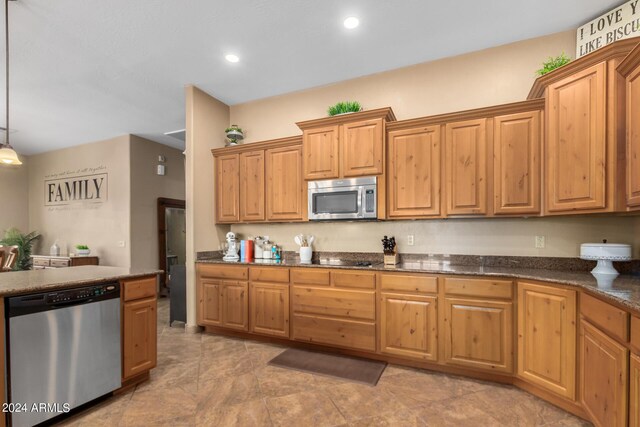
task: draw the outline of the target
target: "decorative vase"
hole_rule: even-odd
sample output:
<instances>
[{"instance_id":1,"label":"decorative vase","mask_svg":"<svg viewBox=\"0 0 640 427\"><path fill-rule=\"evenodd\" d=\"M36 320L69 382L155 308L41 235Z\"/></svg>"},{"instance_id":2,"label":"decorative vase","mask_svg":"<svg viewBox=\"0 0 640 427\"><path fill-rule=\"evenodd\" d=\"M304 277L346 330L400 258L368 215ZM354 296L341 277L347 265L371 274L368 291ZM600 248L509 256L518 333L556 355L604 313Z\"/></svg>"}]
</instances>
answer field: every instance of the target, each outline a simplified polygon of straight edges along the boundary
<instances>
[{"instance_id":1,"label":"decorative vase","mask_svg":"<svg viewBox=\"0 0 640 427\"><path fill-rule=\"evenodd\" d=\"M86 256L90 255L91 252L90 249L76 249L76 255L79 256Z\"/></svg>"}]
</instances>

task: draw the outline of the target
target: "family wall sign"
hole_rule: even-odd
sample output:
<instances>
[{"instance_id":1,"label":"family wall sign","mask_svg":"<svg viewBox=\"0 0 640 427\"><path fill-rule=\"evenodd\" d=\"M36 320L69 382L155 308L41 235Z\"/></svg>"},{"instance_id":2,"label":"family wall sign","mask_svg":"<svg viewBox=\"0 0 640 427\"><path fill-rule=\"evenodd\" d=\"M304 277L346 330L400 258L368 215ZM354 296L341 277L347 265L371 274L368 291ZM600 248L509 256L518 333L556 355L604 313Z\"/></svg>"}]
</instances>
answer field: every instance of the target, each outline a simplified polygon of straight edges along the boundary
<instances>
[{"instance_id":1,"label":"family wall sign","mask_svg":"<svg viewBox=\"0 0 640 427\"><path fill-rule=\"evenodd\" d=\"M640 0L631 0L578 28L576 37L577 41L576 46L576 58L578 58L619 40L640 36Z\"/></svg>"},{"instance_id":2,"label":"family wall sign","mask_svg":"<svg viewBox=\"0 0 640 427\"><path fill-rule=\"evenodd\" d=\"M45 179L44 184L44 190L45 206L62 206L77 203L102 203L108 200L108 174L104 172L95 173L106 168L104 167L97 168L88 168L72 172L68 171L57 174L48 175Z\"/></svg>"}]
</instances>

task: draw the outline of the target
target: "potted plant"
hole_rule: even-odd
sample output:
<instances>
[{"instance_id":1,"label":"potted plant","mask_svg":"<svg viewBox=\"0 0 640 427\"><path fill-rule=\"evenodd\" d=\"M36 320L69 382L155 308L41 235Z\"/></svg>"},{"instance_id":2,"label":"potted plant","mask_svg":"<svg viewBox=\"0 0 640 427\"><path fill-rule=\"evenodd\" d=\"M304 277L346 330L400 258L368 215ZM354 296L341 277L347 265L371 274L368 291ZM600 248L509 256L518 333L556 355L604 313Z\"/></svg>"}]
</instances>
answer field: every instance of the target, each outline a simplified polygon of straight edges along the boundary
<instances>
[{"instance_id":1,"label":"potted plant","mask_svg":"<svg viewBox=\"0 0 640 427\"><path fill-rule=\"evenodd\" d=\"M91 252L88 246L87 245L83 245L79 244L75 246L76 250L76 255L79 256L88 256L90 253Z\"/></svg>"},{"instance_id":2,"label":"potted plant","mask_svg":"<svg viewBox=\"0 0 640 427\"><path fill-rule=\"evenodd\" d=\"M35 231L25 234L21 233L17 228L10 228L5 233L4 238L0 241L0 245L9 246L18 246L18 259L14 267L14 270L30 270L32 264L31 255L34 243L42 236Z\"/></svg>"},{"instance_id":3,"label":"potted plant","mask_svg":"<svg viewBox=\"0 0 640 427\"><path fill-rule=\"evenodd\" d=\"M244 134L242 129L236 125L235 124L225 129L225 133L230 145L237 145L238 141L243 140L244 138Z\"/></svg>"},{"instance_id":4,"label":"potted plant","mask_svg":"<svg viewBox=\"0 0 640 427\"><path fill-rule=\"evenodd\" d=\"M355 101L345 101L343 102L339 102L334 105L329 107L327 112L329 116L333 116L351 113L358 112L362 111L362 107L359 102Z\"/></svg>"},{"instance_id":5,"label":"potted plant","mask_svg":"<svg viewBox=\"0 0 640 427\"><path fill-rule=\"evenodd\" d=\"M550 56L547 61L543 62L542 68L536 71L537 76L542 76L552 71L565 65L572 60L563 52L562 54L554 58Z\"/></svg>"}]
</instances>

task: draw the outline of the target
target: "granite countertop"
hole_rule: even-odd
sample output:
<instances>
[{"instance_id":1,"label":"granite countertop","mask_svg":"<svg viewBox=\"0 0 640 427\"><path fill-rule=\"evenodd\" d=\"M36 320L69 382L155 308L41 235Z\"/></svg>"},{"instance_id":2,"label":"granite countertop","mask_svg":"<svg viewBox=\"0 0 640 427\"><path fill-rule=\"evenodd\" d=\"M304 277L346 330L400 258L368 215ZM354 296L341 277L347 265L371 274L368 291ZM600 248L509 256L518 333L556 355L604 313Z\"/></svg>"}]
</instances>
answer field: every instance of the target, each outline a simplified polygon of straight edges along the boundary
<instances>
[{"instance_id":1,"label":"granite countertop","mask_svg":"<svg viewBox=\"0 0 640 427\"><path fill-rule=\"evenodd\" d=\"M102 266L80 266L76 267L34 270L0 273L0 297L60 289L93 284L102 282L119 280L159 274L162 270L126 268Z\"/></svg>"},{"instance_id":2,"label":"granite countertop","mask_svg":"<svg viewBox=\"0 0 640 427\"><path fill-rule=\"evenodd\" d=\"M510 278L534 280L581 287L590 293L620 304L635 312L640 314L640 276L623 274L618 277L610 288L598 287L596 280L589 271L569 271L529 268L464 265L454 265L447 262L420 260L403 262L393 267L387 267L382 263L374 263L370 266L339 265L331 264L304 263L297 259L286 259L282 261L262 260L251 262L230 262L224 261L218 257L197 259L199 263L231 264L240 265L277 265L287 267L301 267L366 270L392 272L414 272L438 274L466 275Z\"/></svg>"}]
</instances>

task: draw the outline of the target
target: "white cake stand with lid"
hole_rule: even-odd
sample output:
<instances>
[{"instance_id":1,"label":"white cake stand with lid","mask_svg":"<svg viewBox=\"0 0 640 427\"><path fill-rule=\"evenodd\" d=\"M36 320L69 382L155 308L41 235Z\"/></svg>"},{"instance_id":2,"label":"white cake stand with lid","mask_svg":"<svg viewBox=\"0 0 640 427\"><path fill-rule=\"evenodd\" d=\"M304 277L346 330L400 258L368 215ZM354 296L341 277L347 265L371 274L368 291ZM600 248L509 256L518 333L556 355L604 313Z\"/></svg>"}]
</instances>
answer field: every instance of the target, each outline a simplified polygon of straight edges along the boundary
<instances>
[{"instance_id":1,"label":"white cake stand with lid","mask_svg":"<svg viewBox=\"0 0 640 427\"><path fill-rule=\"evenodd\" d=\"M596 279L599 287L610 287L615 279L619 274L612 264L613 261L627 261L631 260L631 245L625 244L619 244L607 243L605 239L602 243L586 243L581 245L581 259L588 260L593 260L597 261L597 265L591 272Z\"/></svg>"}]
</instances>

